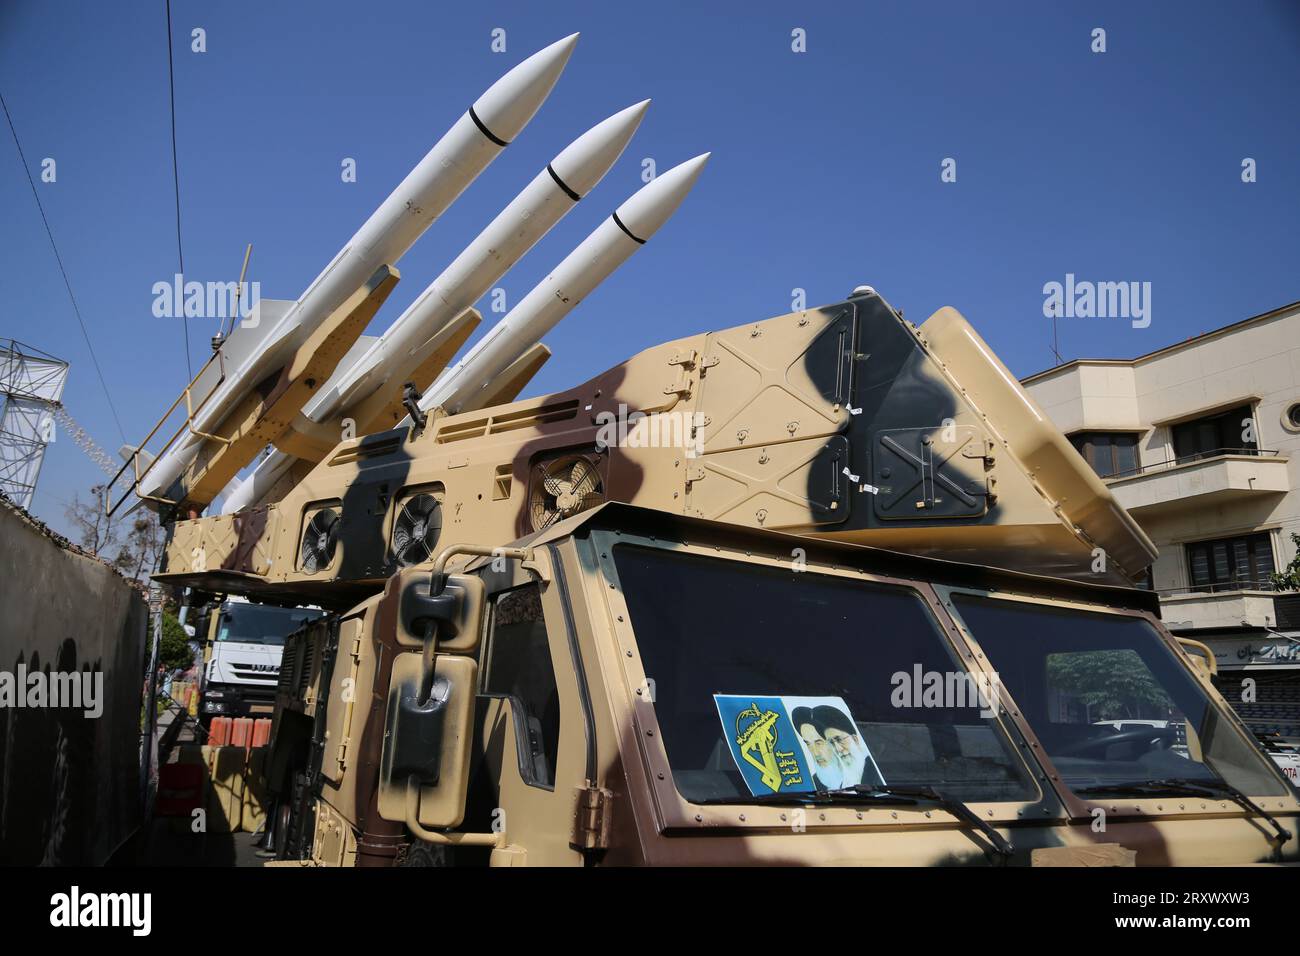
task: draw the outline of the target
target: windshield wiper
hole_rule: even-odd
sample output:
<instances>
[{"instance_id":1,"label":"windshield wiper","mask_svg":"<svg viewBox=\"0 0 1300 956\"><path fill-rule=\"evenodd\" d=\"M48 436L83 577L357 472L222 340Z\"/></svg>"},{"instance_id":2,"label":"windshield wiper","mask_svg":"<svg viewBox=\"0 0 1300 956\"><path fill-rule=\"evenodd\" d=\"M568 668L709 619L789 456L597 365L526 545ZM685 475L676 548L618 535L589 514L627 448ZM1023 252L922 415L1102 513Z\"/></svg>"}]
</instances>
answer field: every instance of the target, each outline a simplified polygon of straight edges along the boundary
<instances>
[{"instance_id":1,"label":"windshield wiper","mask_svg":"<svg viewBox=\"0 0 1300 956\"><path fill-rule=\"evenodd\" d=\"M1276 833L1280 846L1292 838L1291 832L1283 827L1274 817L1239 790L1222 780L1195 780L1184 778L1162 778L1155 780L1096 785L1073 790L1079 796L1106 793L1132 793L1148 795L1227 797L1249 812L1260 816L1270 824Z\"/></svg>"},{"instance_id":2,"label":"windshield wiper","mask_svg":"<svg viewBox=\"0 0 1300 956\"><path fill-rule=\"evenodd\" d=\"M788 805L801 805L867 804L899 806L914 806L922 802L934 804L983 834L990 843L994 851L1006 860L1014 854L1014 846L985 821L978 817L965 803L945 796L929 786L911 787L898 787L886 785L857 785L852 787L801 793L778 793L748 797L731 797L711 798L700 802L704 804L749 803Z\"/></svg>"},{"instance_id":3,"label":"windshield wiper","mask_svg":"<svg viewBox=\"0 0 1300 956\"><path fill-rule=\"evenodd\" d=\"M829 792L901 798L932 803L981 832L991 844L994 851L1006 860L1010 859L1014 852L1014 846L986 821L982 819L963 802L946 796L930 786L902 787L887 785L859 785L855 787Z\"/></svg>"}]
</instances>

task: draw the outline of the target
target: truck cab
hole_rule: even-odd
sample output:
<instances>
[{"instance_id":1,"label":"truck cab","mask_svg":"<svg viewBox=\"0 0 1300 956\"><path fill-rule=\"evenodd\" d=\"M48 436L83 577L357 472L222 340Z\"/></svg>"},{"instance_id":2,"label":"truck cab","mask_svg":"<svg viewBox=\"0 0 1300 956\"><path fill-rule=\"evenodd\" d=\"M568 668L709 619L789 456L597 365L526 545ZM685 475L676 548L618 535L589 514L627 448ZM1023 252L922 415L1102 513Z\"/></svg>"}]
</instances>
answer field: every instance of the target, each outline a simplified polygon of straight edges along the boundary
<instances>
[{"instance_id":1,"label":"truck cab","mask_svg":"<svg viewBox=\"0 0 1300 956\"><path fill-rule=\"evenodd\" d=\"M206 728L213 717L270 717L274 709L274 700L284 642L289 633L324 614L317 608L291 608L254 604L242 598L232 596L218 602L210 609L207 622L203 692L200 707L200 719Z\"/></svg>"},{"instance_id":2,"label":"truck cab","mask_svg":"<svg viewBox=\"0 0 1300 956\"><path fill-rule=\"evenodd\" d=\"M430 566L403 569L378 594L347 612L320 619L291 638L277 696L270 784L291 799L294 838L282 855L316 865L464 864L517 865L735 865L742 864L1059 865L1101 861L1145 866L1296 862L1297 795L1214 688L1201 649L1168 633L1150 592L1039 576L731 525L610 503L503 547L452 546Z\"/></svg>"}]
</instances>

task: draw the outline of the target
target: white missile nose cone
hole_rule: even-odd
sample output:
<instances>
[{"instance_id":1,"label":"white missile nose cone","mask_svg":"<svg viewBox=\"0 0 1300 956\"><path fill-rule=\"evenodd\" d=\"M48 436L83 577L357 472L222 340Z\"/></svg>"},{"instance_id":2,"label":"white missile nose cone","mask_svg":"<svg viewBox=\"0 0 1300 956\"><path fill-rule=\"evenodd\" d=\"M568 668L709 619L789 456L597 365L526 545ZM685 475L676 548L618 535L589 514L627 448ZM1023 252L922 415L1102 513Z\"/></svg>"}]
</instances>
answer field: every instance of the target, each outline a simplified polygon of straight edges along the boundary
<instances>
[{"instance_id":1,"label":"white missile nose cone","mask_svg":"<svg viewBox=\"0 0 1300 956\"><path fill-rule=\"evenodd\" d=\"M625 230L638 240L645 242L671 217L692 188L712 154L706 153L686 161L657 176L620 206L615 214Z\"/></svg>"},{"instance_id":2,"label":"white missile nose cone","mask_svg":"<svg viewBox=\"0 0 1300 956\"><path fill-rule=\"evenodd\" d=\"M623 152L638 128L651 102L647 99L610 116L589 130L562 151L551 163L551 170L571 192L583 197L601 180Z\"/></svg>"},{"instance_id":3,"label":"white missile nose cone","mask_svg":"<svg viewBox=\"0 0 1300 956\"><path fill-rule=\"evenodd\" d=\"M577 32L534 54L516 66L489 88L474 104L472 109L480 124L498 140L508 143L525 127L549 95L566 65L579 37Z\"/></svg>"}]
</instances>

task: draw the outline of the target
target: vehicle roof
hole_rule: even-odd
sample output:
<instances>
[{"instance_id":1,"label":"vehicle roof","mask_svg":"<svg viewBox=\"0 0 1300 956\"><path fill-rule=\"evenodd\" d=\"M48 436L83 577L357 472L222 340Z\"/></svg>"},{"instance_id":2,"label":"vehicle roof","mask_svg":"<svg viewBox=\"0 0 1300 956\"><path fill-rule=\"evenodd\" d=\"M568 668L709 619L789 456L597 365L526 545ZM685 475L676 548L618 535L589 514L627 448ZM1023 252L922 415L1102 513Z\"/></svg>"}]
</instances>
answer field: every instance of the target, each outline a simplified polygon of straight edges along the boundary
<instances>
[{"instance_id":1,"label":"vehicle roof","mask_svg":"<svg viewBox=\"0 0 1300 956\"><path fill-rule=\"evenodd\" d=\"M803 549L809 562L836 565L892 576L984 590L1002 590L1148 612L1160 617L1159 597L1152 591L1083 582L922 556L880 548L775 531L762 530L675 514L617 502L608 502L517 541L518 546L539 546L569 537L584 538L599 529L664 540L696 543L701 540L787 559L795 548Z\"/></svg>"}]
</instances>

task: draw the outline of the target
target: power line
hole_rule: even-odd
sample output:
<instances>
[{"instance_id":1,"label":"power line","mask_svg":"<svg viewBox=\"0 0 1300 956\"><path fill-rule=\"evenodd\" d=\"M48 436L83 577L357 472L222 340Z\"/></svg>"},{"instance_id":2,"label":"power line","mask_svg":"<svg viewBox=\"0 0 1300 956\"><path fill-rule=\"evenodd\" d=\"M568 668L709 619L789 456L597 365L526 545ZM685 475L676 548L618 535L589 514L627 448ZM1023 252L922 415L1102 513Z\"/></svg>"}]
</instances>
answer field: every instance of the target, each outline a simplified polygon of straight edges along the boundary
<instances>
[{"instance_id":1,"label":"power line","mask_svg":"<svg viewBox=\"0 0 1300 956\"><path fill-rule=\"evenodd\" d=\"M3 109L25 173L35 200L71 301L71 303L107 401L123 442L127 440L116 409L110 394L78 305L69 278L27 163L12 119L2 95L0 93L0 105Z\"/></svg>"},{"instance_id":2,"label":"power line","mask_svg":"<svg viewBox=\"0 0 1300 956\"><path fill-rule=\"evenodd\" d=\"M185 274L182 239L176 132L172 21L171 16L171 0L166 0L167 38L171 126L171 137L175 199L177 244L179 266L181 277ZM187 371L187 381L193 379L188 331L188 319L183 309L181 318L184 334L184 340Z\"/></svg>"}]
</instances>

